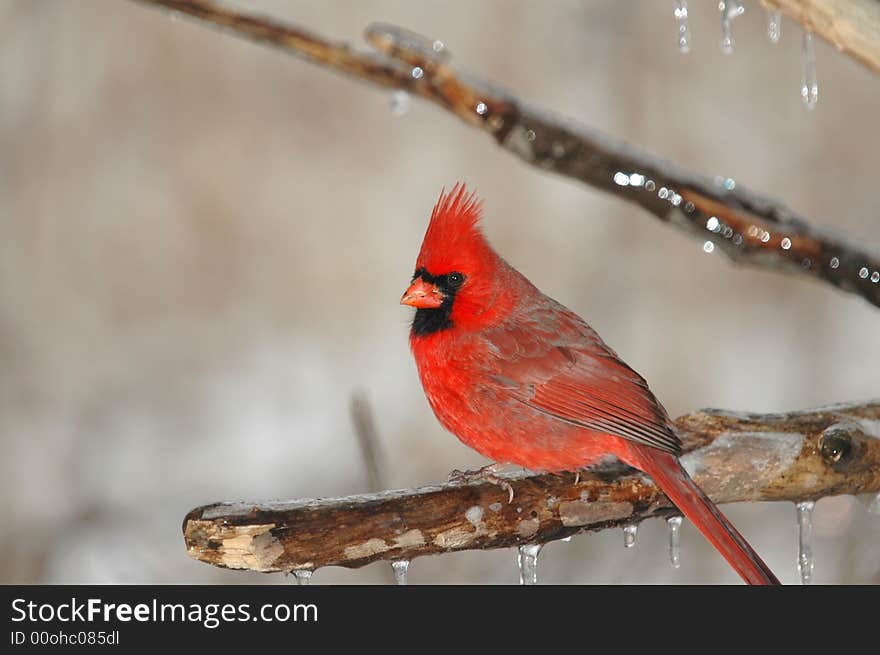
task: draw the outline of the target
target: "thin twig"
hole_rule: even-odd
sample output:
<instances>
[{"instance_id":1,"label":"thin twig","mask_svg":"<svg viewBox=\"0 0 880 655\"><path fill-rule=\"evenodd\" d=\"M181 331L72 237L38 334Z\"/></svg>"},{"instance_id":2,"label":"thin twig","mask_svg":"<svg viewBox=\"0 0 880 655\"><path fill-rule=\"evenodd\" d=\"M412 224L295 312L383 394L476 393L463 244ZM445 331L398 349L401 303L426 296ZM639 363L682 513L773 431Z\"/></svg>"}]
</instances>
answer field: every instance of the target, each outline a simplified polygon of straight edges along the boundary
<instances>
[{"instance_id":1,"label":"thin twig","mask_svg":"<svg viewBox=\"0 0 880 655\"><path fill-rule=\"evenodd\" d=\"M638 205L656 217L702 241L705 249L717 249L736 261L755 267L809 276L865 298L880 307L880 256L858 245L812 225L781 204L748 191L729 178L710 178L688 171L603 134L532 108L512 95L452 67L446 45L391 25L373 24L366 30L366 38L381 54L357 52L344 43L333 43L295 26L217 6L206 0L139 0L152 5L162 5L253 40L281 47L285 52L378 85L403 90L434 103L491 135L503 148L543 170L570 177Z\"/></svg>"},{"instance_id":2,"label":"thin twig","mask_svg":"<svg viewBox=\"0 0 880 655\"><path fill-rule=\"evenodd\" d=\"M578 532L634 524L648 518L670 515L675 511L665 496L645 476L629 471L582 473L576 483L574 474L509 477L516 495L510 504L506 492L494 484L446 485L343 498L262 503L221 503L198 508L188 514L182 528L189 556L214 566L270 572L333 566L359 567L377 560L394 560L459 550L500 548L556 540ZM675 421L687 451L682 460L699 485L718 503L753 501L802 501L833 495L880 492L880 401L780 414L740 414L715 410L698 411Z\"/></svg>"},{"instance_id":3,"label":"thin twig","mask_svg":"<svg viewBox=\"0 0 880 655\"><path fill-rule=\"evenodd\" d=\"M363 392L356 392L352 397L350 403L350 412L352 421L359 444L368 480L368 488L372 493L386 488L383 463L384 459L377 430L368 398Z\"/></svg>"}]
</instances>

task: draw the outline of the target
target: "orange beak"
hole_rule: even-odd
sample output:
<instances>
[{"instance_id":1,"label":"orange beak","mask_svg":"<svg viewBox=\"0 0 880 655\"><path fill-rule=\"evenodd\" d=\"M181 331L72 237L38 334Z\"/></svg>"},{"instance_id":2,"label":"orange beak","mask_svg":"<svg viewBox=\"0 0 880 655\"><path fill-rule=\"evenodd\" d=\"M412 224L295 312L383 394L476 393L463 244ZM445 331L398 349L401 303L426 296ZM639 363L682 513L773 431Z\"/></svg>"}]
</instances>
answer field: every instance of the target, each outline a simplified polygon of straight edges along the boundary
<instances>
[{"instance_id":1,"label":"orange beak","mask_svg":"<svg viewBox=\"0 0 880 655\"><path fill-rule=\"evenodd\" d=\"M423 309L436 308L441 306L445 298L442 292L438 289L436 285L426 282L420 277L413 281L400 300L401 304Z\"/></svg>"}]
</instances>

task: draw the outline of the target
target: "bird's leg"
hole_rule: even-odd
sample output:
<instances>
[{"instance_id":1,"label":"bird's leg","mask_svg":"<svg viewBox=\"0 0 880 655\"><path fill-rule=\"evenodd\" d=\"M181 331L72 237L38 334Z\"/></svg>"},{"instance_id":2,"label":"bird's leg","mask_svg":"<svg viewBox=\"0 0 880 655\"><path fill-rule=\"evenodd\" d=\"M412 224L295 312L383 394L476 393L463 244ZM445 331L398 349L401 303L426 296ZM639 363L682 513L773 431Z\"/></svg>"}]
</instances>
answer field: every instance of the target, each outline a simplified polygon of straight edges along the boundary
<instances>
[{"instance_id":1,"label":"bird's leg","mask_svg":"<svg viewBox=\"0 0 880 655\"><path fill-rule=\"evenodd\" d=\"M454 470L449 474L448 479L450 483L460 485L478 482L488 482L496 485L508 492L509 498L509 504L513 502L514 492L512 485L504 478L497 474L497 470L500 466L497 462L483 467L475 471L466 471Z\"/></svg>"}]
</instances>

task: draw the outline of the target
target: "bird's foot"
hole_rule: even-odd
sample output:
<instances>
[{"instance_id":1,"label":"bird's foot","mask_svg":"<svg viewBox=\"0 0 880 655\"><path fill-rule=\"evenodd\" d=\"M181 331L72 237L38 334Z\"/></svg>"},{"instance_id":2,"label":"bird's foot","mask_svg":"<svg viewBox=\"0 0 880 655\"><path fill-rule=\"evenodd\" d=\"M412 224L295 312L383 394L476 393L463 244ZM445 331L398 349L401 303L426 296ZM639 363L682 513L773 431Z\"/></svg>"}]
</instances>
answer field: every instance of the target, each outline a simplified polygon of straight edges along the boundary
<instances>
[{"instance_id":1,"label":"bird's foot","mask_svg":"<svg viewBox=\"0 0 880 655\"><path fill-rule=\"evenodd\" d=\"M454 470L449 474L448 479L451 484L463 485L472 483L487 482L497 485L508 492L509 497L508 504L512 503L514 496L514 490L509 481L497 474L498 464L491 464L474 471L466 471Z\"/></svg>"}]
</instances>

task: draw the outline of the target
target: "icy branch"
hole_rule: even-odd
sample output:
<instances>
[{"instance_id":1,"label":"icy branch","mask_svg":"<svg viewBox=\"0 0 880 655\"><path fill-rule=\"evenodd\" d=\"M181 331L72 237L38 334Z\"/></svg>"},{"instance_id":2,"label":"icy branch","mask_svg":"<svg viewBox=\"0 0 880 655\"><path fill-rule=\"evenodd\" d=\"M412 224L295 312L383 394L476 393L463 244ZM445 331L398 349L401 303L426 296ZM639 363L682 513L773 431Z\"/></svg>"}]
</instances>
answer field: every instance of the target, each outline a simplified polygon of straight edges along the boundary
<instances>
[{"instance_id":1,"label":"icy branch","mask_svg":"<svg viewBox=\"0 0 880 655\"><path fill-rule=\"evenodd\" d=\"M709 178L690 172L594 130L539 111L510 94L452 67L446 45L393 26L374 24L367 29L366 38L380 53L356 52L346 44L330 42L301 28L217 6L206 0L140 0L150 4L165 6L259 42L274 45L300 58L388 88L402 90L432 102L492 136L501 147L538 168L575 179L637 205L664 222L702 241L706 252L718 249L740 263L812 277L856 294L880 307L880 256L827 231L811 226L783 205L754 194L728 178Z\"/></svg>"},{"instance_id":2,"label":"icy branch","mask_svg":"<svg viewBox=\"0 0 880 655\"><path fill-rule=\"evenodd\" d=\"M635 524L649 518L674 514L668 499L645 477L630 471L582 473L577 483L573 474L510 476L515 495L511 504L505 491L493 484L447 485L331 499L259 503L221 503L195 509L184 519L183 530L188 553L195 559L221 567L262 571L312 570L328 565L359 567L377 560L408 560L420 556L460 550L500 548L551 541L577 533ZM832 495L880 492L880 400L783 414L741 414L716 410L701 410L681 417L675 422L687 448L682 460L699 485L718 503L753 501L809 501Z\"/></svg>"},{"instance_id":3,"label":"icy branch","mask_svg":"<svg viewBox=\"0 0 880 655\"><path fill-rule=\"evenodd\" d=\"M770 11L781 11L789 18L800 24L805 31L818 34L837 48L875 72L880 74L880 3L876 0L762 0L763 5Z\"/></svg>"}]
</instances>

